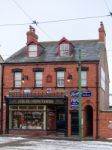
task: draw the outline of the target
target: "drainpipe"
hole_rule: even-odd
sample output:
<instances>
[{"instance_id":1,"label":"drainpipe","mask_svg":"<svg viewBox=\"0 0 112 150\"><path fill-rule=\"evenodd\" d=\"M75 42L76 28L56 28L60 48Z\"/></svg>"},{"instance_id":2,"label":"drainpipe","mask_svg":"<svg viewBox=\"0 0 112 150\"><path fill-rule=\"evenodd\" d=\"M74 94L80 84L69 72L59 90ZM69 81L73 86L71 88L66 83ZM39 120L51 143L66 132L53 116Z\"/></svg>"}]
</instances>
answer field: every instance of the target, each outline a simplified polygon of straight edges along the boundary
<instances>
[{"instance_id":1,"label":"drainpipe","mask_svg":"<svg viewBox=\"0 0 112 150\"><path fill-rule=\"evenodd\" d=\"M98 89L99 85L99 71L98 66L99 68L99 63L96 63L96 138L98 139L99 136L98 131L99 117L98 110L99 112L99 90L98 92L99 88Z\"/></svg>"}]
</instances>

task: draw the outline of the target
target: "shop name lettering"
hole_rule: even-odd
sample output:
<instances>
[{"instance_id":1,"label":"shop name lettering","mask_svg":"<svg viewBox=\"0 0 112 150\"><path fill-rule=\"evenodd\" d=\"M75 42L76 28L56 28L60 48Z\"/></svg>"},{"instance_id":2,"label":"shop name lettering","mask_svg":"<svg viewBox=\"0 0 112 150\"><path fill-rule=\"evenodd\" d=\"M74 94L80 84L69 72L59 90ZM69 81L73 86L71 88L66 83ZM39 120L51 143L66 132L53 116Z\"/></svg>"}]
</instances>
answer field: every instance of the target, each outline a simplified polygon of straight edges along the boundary
<instances>
[{"instance_id":1,"label":"shop name lettering","mask_svg":"<svg viewBox=\"0 0 112 150\"><path fill-rule=\"evenodd\" d=\"M34 100L26 99L28 100L21 99L19 100L10 100L9 104L63 104L65 103L61 100Z\"/></svg>"},{"instance_id":2,"label":"shop name lettering","mask_svg":"<svg viewBox=\"0 0 112 150\"><path fill-rule=\"evenodd\" d=\"M82 97L90 97L92 95L90 91L82 91L81 94ZM77 91L74 90L70 92L71 97L78 97L79 96L79 92L76 90Z\"/></svg>"}]
</instances>

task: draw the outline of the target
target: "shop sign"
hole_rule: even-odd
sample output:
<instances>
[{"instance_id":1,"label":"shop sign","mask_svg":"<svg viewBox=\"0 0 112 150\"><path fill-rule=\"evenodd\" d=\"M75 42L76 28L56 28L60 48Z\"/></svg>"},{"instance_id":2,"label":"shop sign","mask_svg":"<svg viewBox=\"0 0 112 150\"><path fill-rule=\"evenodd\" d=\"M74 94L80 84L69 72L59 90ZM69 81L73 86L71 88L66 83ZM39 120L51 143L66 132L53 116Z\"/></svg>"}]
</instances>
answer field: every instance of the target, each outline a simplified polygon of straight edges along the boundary
<instances>
[{"instance_id":1,"label":"shop sign","mask_svg":"<svg viewBox=\"0 0 112 150\"><path fill-rule=\"evenodd\" d=\"M56 99L58 100L51 99L47 100L49 99L10 99L9 102L9 104L64 104L64 100L60 100Z\"/></svg>"},{"instance_id":2,"label":"shop sign","mask_svg":"<svg viewBox=\"0 0 112 150\"><path fill-rule=\"evenodd\" d=\"M29 88L25 89L24 90L24 94L30 94L31 93L31 89L27 89Z\"/></svg>"},{"instance_id":3,"label":"shop sign","mask_svg":"<svg viewBox=\"0 0 112 150\"><path fill-rule=\"evenodd\" d=\"M81 96L84 97L90 97L91 96L91 92L89 91L82 91ZM78 97L79 95L79 91L75 90L73 91L71 91L70 94L71 97Z\"/></svg>"},{"instance_id":4,"label":"shop sign","mask_svg":"<svg viewBox=\"0 0 112 150\"><path fill-rule=\"evenodd\" d=\"M82 93L82 97L90 97L91 96L91 92L89 91L83 91Z\"/></svg>"},{"instance_id":5,"label":"shop sign","mask_svg":"<svg viewBox=\"0 0 112 150\"><path fill-rule=\"evenodd\" d=\"M76 98L77 99L73 98L71 100L71 108L74 109L78 109L79 103L78 99Z\"/></svg>"},{"instance_id":6,"label":"shop sign","mask_svg":"<svg viewBox=\"0 0 112 150\"><path fill-rule=\"evenodd\" d=\"M70 92L70 96L72 97L76 97L74 96L78 97L79 93L77 90L74 90Z\"/></svg>"}]
</instances>

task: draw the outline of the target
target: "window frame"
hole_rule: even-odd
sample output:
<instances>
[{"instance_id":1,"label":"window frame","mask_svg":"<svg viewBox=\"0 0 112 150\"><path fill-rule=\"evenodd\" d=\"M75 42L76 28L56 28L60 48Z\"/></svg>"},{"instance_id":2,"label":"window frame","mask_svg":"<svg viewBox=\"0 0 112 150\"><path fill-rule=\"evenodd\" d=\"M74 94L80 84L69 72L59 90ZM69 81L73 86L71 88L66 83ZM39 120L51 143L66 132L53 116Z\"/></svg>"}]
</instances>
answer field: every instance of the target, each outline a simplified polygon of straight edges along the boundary
<instances>
[{"instance_id":1,"label":"window frame","mask_svg":"<svg viewBox=\"0 0 112 150\"><path fill-rule=\"evenodd\" d=\"M32 44L28 45L28 56L31 57L37 57L38 53L37 54L38 48L39 47L35 44ZM30 48L34 47L35 45L35 50L31 50Z\"/></svg>"},{"instance_id":2,"label":"window frame","mask_svg":"<svg viewBox=\"0 0 112 150\"><path fill-rule=\"evenodd\" d=\"M87 71L85 70L81 70L81 87L86 87L87 86ZM86 73L84 76L83 77L83 73Z\"/></svg>"},{"instance_id":3,"label":"window frame","mask_svg":"<svg viewBox=\"0 0 112 150\"><path fill-rule=\"evenodd\" d=\"M65 87L64 78L65 80L65 72L63 71L57 71L56 74L56 86L60 88L63 87L61 88ZM60 78L58 75L58 73L63 73L63 77ZM63 85L61 87L60 84L62 80Z\"/></svg>"},{"instance_id":4,"label":"window frame","mask_svg":"<svg viewBox=\"0 0 112 150\"><path fill-rule=\"evenodd\" d=\"M37 71L33 72L35 73L35 87L38 88L42 88L43 86L43 72L41 71ZM38 80L37 81L36 74L38 75L40 72L41 74L41 78L42 79ZM41 81L41 86L37 86L37 82L40 81Z\"/></svg>"},{"instance_id":5,"label":"window frame","mask_svg":"<svg viewBox=\"0 0 112 150\"><path fill-rule=\"evenodd\" d=\"M103 67L101 67L101 87L105 92L106 84L106 80L105 73Z\"/></svg>"},{"instance_id":6,"label":"window frame","mask_svg":"<svg viewBox=\"0 0 112 150\"><path fill-rule=\"evenodd\" d=\"M69 56L70 52L70 44L68 43L61 43L59 46L60 52L60 56L64 57ZM66 48L67 46L67 50Z\"/></svg>"},{"instance_id":7,"label":"window frame","mask_svg":"<svg viewBox=\"0 0 112 150\"><path fill-rule=\"evenodd\" d=\"M22 72L14 72L14 77L13 84L15 88L21 88L22 86ZM16 79L16 75L19 74L20 74L20 79ZM17 82L19 82L19 86L16 85Z\"/></svg>"}]
</instances>

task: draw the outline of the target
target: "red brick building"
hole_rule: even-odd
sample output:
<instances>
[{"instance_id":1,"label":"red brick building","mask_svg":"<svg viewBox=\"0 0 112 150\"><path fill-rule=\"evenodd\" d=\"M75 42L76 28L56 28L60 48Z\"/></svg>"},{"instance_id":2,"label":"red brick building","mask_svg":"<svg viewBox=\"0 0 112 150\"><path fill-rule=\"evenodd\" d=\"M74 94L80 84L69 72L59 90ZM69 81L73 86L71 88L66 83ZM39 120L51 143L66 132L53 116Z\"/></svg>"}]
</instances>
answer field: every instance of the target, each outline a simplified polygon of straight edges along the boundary
<instances>
[{"instance_id":1,"label":"red brick building","mask_svg":"<svg viewBox=\"0 0 112 150\"><path fill-rule=\"evenodd\" d=\"M107 59L105 43L105 32L104 27L102 22L99 29L99 39L91 40L69 41L69 39L63 38L59 41L43 42L39 42L34 28L30 26L30 29L27 33L27 41L26 46L21 49L14 54L6 60L3 66L3 99L2 103L3 109L2 127L3 133L24 134L42 135L55 134L65 134L66 136L77 135L79 134L78 106L79 105L78 96L78 91L79 87L78 82L79 78L78 73L79 63L78 59L79 55L79 51L81 53L81 91L82 101L81 99L82 107L82 137L86 137L90 136L94 138L94 139L99 137L102 138L112 137L111 121L112 119L110 111L106 111L109 109L109 79Z\"/></svg>"}]
</instances>

